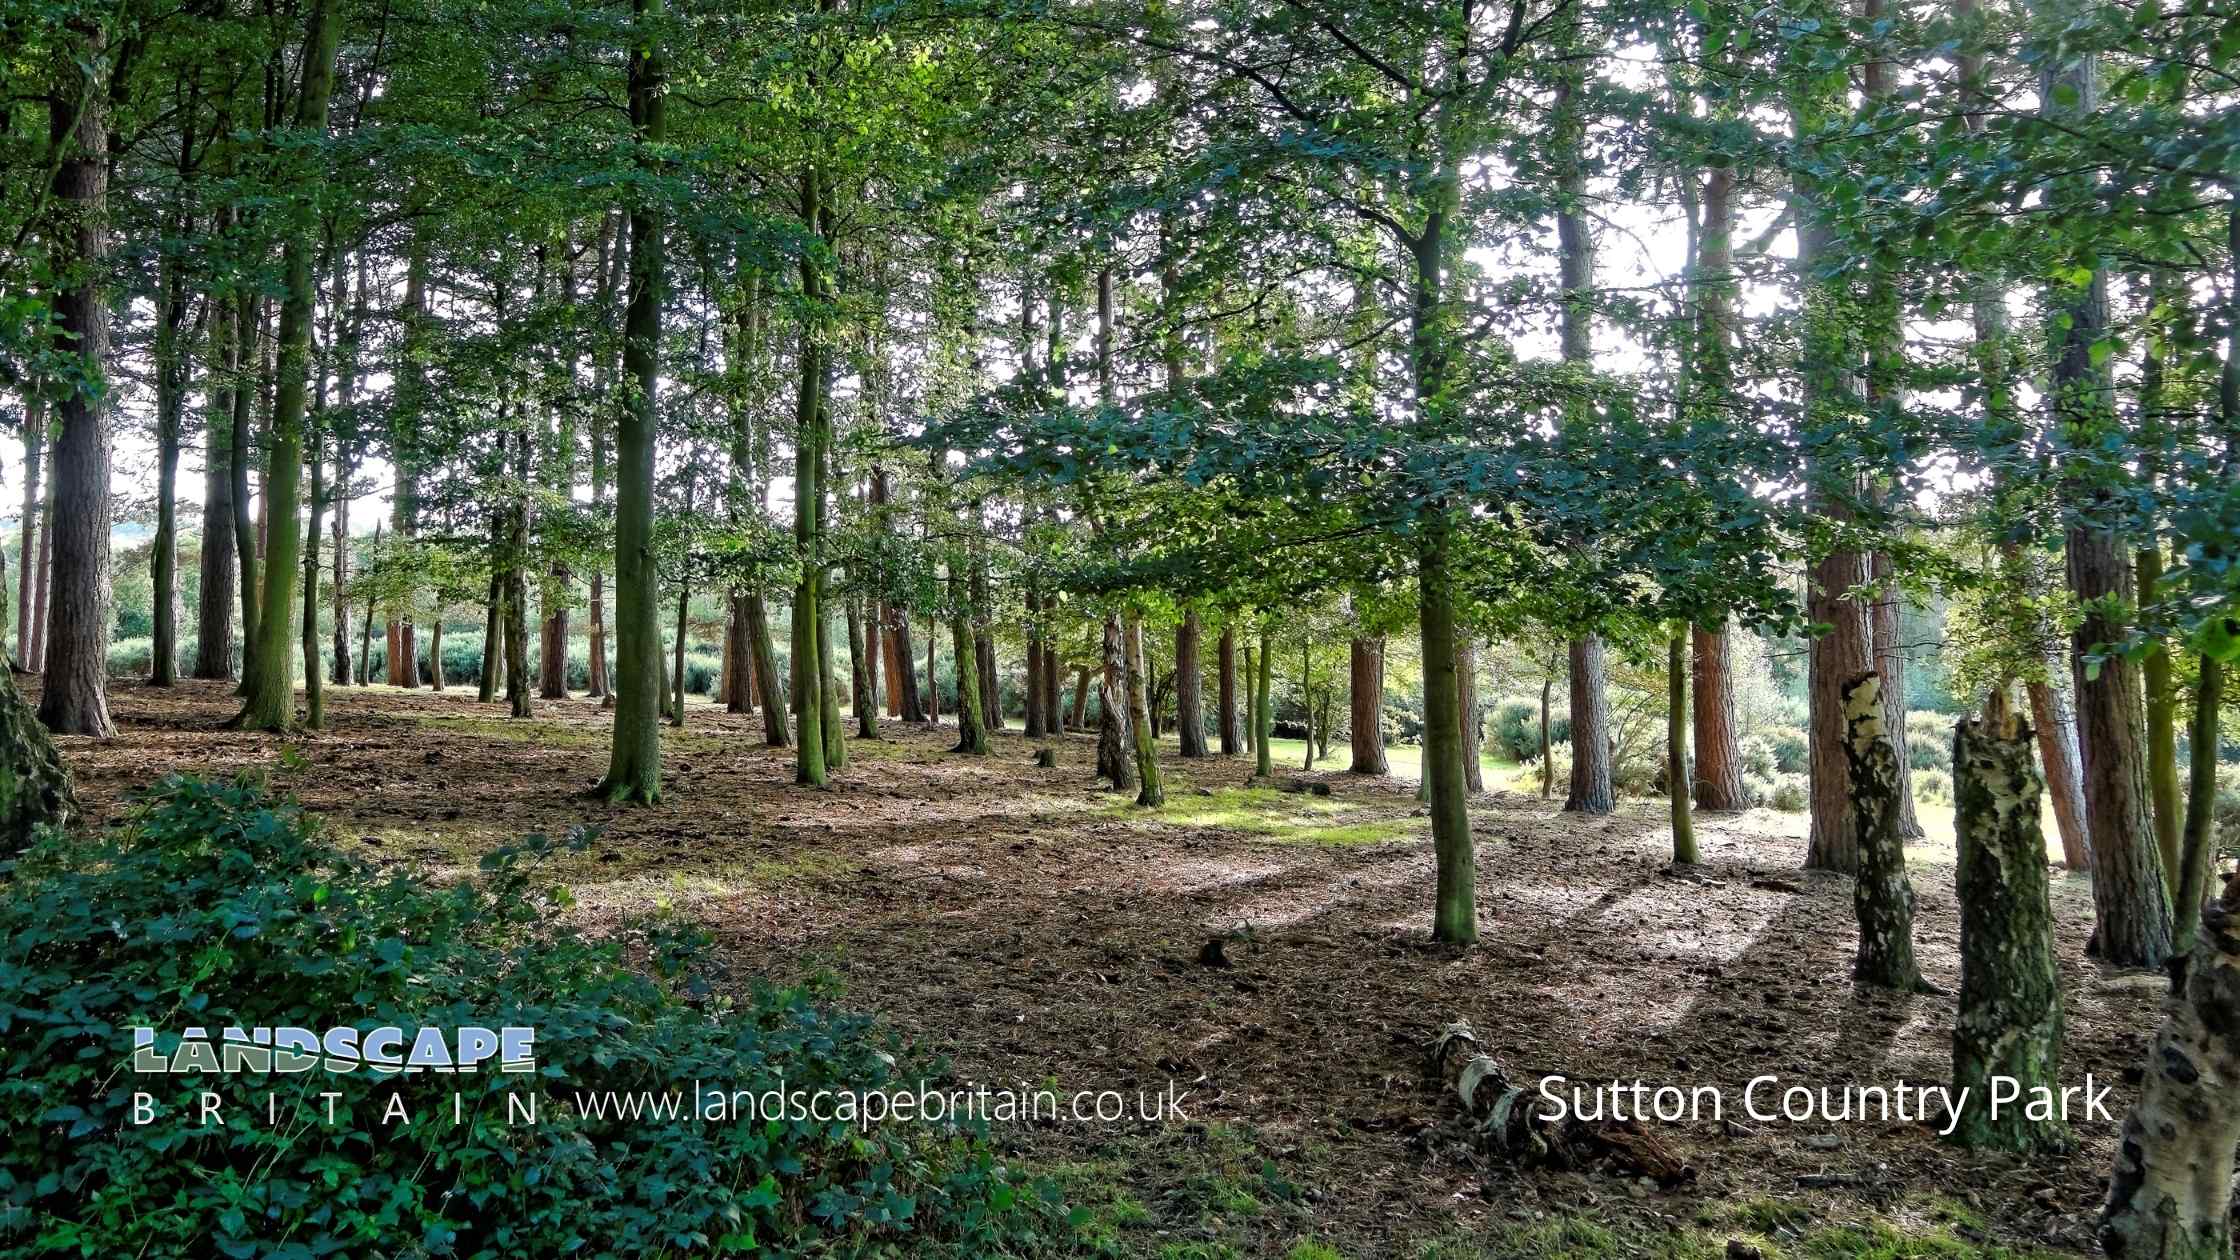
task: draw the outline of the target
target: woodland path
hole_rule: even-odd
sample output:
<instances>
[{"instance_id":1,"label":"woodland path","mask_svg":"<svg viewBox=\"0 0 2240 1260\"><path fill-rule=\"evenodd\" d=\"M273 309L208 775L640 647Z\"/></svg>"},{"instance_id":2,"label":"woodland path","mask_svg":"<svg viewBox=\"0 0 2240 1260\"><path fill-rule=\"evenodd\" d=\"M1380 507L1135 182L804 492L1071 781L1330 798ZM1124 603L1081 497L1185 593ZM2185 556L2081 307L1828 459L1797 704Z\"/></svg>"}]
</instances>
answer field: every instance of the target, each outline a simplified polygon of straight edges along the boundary
<instances>
[{"instance_id":1,"label":"woodland path","mask_svg":"<svg viewBox=\"0 0 2240 1260\"><path fill-rule=\"evenodd\" d=\"M539 702L539 718L512 722L465 691L329 690L330 731L281 740L219 729L236 704L224 684L186 683L168 692L117 685L118 740L60 739L96 819L121 817L127 793L168 772L262 772L326 819L333 838L370 859L454 876L501 842L588 823L602 832L557 870L596 929L669 905L713 931L727 982L834 975L849 1006L879 1014L925 1059L946 1059L958 1079L1157 1094L1172 1078L1188 1095L1189 1124L1000 1127L999 1140L1057 1173L1131 1251L1279 1256L1311 1236L1353 1255L1413 1255L1437 1237L1469 1256L1494 1232L1545 1212L1767 1235L1867 1217L1981 1240L2087 1250L2115 1126L2085 1124L2075 1154L2021 1165L1962 1156L1908 1124L1659 1126L1701 1172L1694 1187L1658 1194L1609 1176L1486 1169L1459 1139L1442 1096L1421 1078L1422 1050L1444 1020L1465 1018L1522 1074L1723 1085L1730 1100L1762 1072L1812 1086L1946 1078L1953 997L1858 997L1847 980L1854 928L1848 881L1799 872L1801 846L1763 814L1702 817L1703 882L1668 876L1661 802L1635 802L1613 818L1576 819L1535 798L1496 793L1474 802L1484 943L1464 953L1427 942L1432 856L1411 786L1327 773L1331 797L1243 791L1245 761L1167 759L1170 805L1150 814L1090 785L1091 740L1068 738L1056 770L1038 770L1016 728L983 760L949 755L949 736L889 722L882 742L850 741L850 766L826 793L793 787L791 755L762 747L759 720L694 706L688 729L664 733L667 800L659 809L618 809L574 797L605 769L608 716L591 701ZM2064 1078L2113 1080L2119 1120L2160 996L2154 977L2114 976L2082 956L2092 914L2084 880L2054 879L2069 1013ZM1957 989L1956 916L1949 865L1915 865L1923 969L1948 995ZM1209 937L1230 933L1227 968L1198 960ZM1800 1176L1844 1183L1800 1190Z\"/></svg>"}]
</instances>

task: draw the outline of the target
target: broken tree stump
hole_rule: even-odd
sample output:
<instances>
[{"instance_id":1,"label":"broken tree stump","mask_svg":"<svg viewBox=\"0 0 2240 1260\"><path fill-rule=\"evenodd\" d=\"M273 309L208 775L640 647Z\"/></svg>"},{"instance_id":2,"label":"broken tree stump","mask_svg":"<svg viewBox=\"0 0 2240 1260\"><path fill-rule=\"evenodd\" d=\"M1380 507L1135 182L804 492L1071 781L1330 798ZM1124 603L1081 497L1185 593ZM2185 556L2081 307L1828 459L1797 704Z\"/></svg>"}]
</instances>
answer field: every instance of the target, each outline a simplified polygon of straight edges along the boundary
<instances>
[{"instance_id":1,"label":"broken tree stump","mask_svg":"<svg viewBox=\"0 0 2240 1260\"><path fill-rule=\"evenodd\" d=\"M1057 767L1057 757L1055 748L1050 746L1037 747L1035 758L1035 765L1039 768L1051 769Z\"/></svg>"},{"instance_id":2,"label":"broken tree stump","mask_svg":"<svg viewBox=\"0 0 2240 1260\"><path fill-rule=\"evenodd\" d=\"M1583 1121L1571 1116L1555 1122L1546 1116L1537 1090L1518 1079L1497 1058L1485 1052L1470 1025L1459 1021L1444 1027L1430 1049L1430 1069L1461 1107L1477 1146L1515 1166L1616 1172L1628 1176L1646 1176L1665 1188L1693 1181L1696 1172L1647 1128L1631 1120Z\"/></svg>"}]
</instances>

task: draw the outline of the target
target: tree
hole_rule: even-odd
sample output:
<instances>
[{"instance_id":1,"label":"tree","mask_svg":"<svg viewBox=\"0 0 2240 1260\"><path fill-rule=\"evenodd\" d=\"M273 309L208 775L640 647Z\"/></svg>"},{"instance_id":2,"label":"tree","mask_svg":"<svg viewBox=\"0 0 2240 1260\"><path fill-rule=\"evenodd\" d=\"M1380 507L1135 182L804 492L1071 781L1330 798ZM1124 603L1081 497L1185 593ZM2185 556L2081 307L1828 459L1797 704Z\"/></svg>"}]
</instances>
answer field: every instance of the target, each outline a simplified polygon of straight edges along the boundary
<instances>
[{"instance_id":1,"label":"tree","mask_svg":"<svg viewBox=\"0 0 2240 1260\"><path fill-rule=\"evenodd\" d=\"M617 645L615 718L609 768L596 792L610 801L653 805L661 796L659 725L662 689L653 531L655 442L658 422L659 343L665 282L663 213L652 192L643 190L628 205L629 285L624 325L623 380L626 397L615 418L616 488L615 579ZM663 0L633 0L628 79L630 118L641 170L652 173L665 137L665 83L661 45Z\"/></svg>"}]
</instances>

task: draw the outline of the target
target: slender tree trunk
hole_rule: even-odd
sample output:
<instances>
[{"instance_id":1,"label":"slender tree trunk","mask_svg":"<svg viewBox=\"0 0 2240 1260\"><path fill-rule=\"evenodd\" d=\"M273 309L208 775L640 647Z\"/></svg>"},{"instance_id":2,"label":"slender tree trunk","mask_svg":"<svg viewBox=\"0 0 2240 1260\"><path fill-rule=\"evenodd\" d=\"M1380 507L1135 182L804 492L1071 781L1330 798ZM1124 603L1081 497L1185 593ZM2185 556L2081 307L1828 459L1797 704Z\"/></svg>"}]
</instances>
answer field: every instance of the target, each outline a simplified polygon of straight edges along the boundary
<instances>
[{"instance_id":1,"label":"slender tree trunk","mask_svg":"<svg viewBox=\"0 0 2240 1260\"><path fill-rule=\"evenodd\" d=\"M983 694L979 683L977 653L972 632L967 578L955 568L949 575L950 597L956 609L951 616L952 645L956 667L958 700L957 709L959 738L953 752L985 755L989 750L987 731L982 719Z\"/></svg>"},{"instance_id":2,"label":"slender tree trunk","mask_svg":"<svg viewBox=\"0 0 2240 1260\"><path fill-rule=\"evenodd\" d=\"M486 596L482 662L477 681L477 702L487 704L496 701L505 673L506 653L504 640L506 585L502 572L493 571Z\"/></svg>"},{"instance_id":3,"label":"slender tree trunk","mask_svg":"<svg viewBox=\"0 0 2240 1260\"><path fill-rule=\"evenodd\" d=\"M1550 734L1550 703L1552 694L1553 678L1544 678L1540 694L1539 721L1540 798L1546 800L1552 796L1552 748Z\"/></svg>"},{"instance_id":4,"label":"slender tree trunk","mask_svg":"<svg viewBox=\"0 0 2240 1260\"><path fill-rule=\"evenodd\" d=\"M1144 807L1156 807L1164 804L1163 785L1151 723L1141 613L1130 607L1125 616L1126 692L1138 790L1136 805Z\"/></svg>"},{"instance_id":5,"label":"slender tree trunk","mask_svg":"<svg viewBox=\"0 0 2240 1260\"><path fill-rule=\"evenodd\" d=\"M41 623L34 614L39 574L42 564L42 464L47 442L48 423L45 397L34 389L27 392L25 403L24 453L23 464L25 483L19 557L17 619L17 659L24 669L35 672L39 669L36 643ZM203 589L211 590L206 578Z\"/></svg>"},{"instance_id":6,"label":"slender tree trunk","mask_svg":"<svg viewBox=\"0 0 2240 1260\"><path fill-rule=\"evenodd\" d=\"M1202 632L1197 608L1185 608L1183 619L1176 631L1175 664L1176 723L1181 756L1185 758L1201 758L1210 754L1204 724L1201 650Z\"/></svg>"},{"instance_id":7,"label":"slender tree trunk","mask_svg":"<svg viewBox=\"0 0 2240 1260\"><path fill-rule=\"evenodd\" d=\"M1087 730L1087 704L1092 666L1083 666L1077 671L1072 710L1072 729L1076 731Z\"/></svg>"},{"instance_id":8,"label":"slender tree trunk","mask_svg":"<svg viewBox=\"0 0 2240 1260\"><path fill-rule=\"evenodd\" d=\"M1612 787L1611 740L1608 714L1604 648L1599 635L1582 635L1569 643L1570 743L1572 758L1569 791L1564 810L1589 814L1608 814L1616 808Z\"/></svg>"},{"instance_id":9,"label":"slender tree trunk","mask_svg":"<svg viewBox=\"0 0 2240 1260\"><path fill-rule=\"evenodd\" d=\"M877 704L872 680L876 677L877 661L871 654L864 632L864 620L860 613L858 601L852 597L845 601L847 629L850 643L851 681L852 699L860 737L869 740L880 739Z\"/></svg>"},{"instance_id":10,"label":"slender tree trunk","mask_svg":"<svg viewBox=\"0 0 2240 1260\"><path fill-rule=\"evenodd\" d=\"M753 653L753 674L760 696L766 745L770 747L786 747L789 740L784 689L775 663L774 646L765 604L760 594L751 592L745 597L749 626L749 638Z\"/></svg>"},{"instance_id":11,"label":"slender tree trunk","mask_svg":"<svg viewBox=\"0 0 2240 1260\"><path fill-rule=\"evenodd\" d=\"M1482 794L1484 789L1475 645L1468 633L1458 636L1456 669L1463 778L1468 794Z\"/></svg>"},{"instance_id":12,"label":"slender tree trunk","mask_svg":"<svg viewBox=\"0 0 2240 1260\"><path fill-rule=\"evenodd\" d=\"M2182 881L2184 813L2180 795L2176 746L2176 701L2171 656L2167 643L2157 640L2140 661L2141 683L2144 695L2146 772L2153 828L2166 881L2174 898ZM2146 609L2154 604L2163 569L2159 539L2148 537L2134 556L2138 606Z\"/></svg>"},{"instance_id":13,"label":"slender tree trunk","mask_svg":"<svg viewBox=\"0 0 2240 1260\"><path fill-rule=\"evenodd\" d=\"M1383 725L1384 641L1380 637L1355 637L1351 640L1349 661L1351 773L1382 776L1389 773Z\"/></svg>"},{"instance_id":14,"label":"slender tree trunk","mask_svg":"<svg viewBox=\"0 0 2240 1260\"><path fill-rule=\"evenodd\" d=\"M54 523L55 473L50 469L40 510L40 553L37 564L32 649L32 672L44 672L46 663L49 616L49 601L54 549Z\"/></svg>"},{"instance_id":15,"label":"slender tree trunk","mask_svg":"<svg viewBox=\"0 0 2240 1260\"><path fill-rule=\"evenodd\" d=\"M1729 641L1723 625L1718 631L1693 628L1693 722L1694 750L1693 789L1696 806L1713 811L1739 811L1750 805L1743 783L1738 731L1735 724L1733 680L1729 660Z\"/></svg>"},{"instance_id":16,"label":"slender tree trunk","mask_svg":"<svg viewBox=\"0 0 2240 1260\"><path fill-rule=\"evenodd\" d=\"M1259 645L1250 662L1254 666L1252 712L1257 777L1264 780L1272 778L1272 689L1274 634L1272 624L1264 620Z\"/></svg>"},{"instance_id":17,"label":"slender tree trunk","mask_svg":"<svg viewBox=\"0 0 2240 1260\"><path fill-rule=\"evenodd\" d=\"M1103 632L1103 670L1098 692L1099 708L1098 774L1110 780L1114 792L1137 788L1134 763L1131 755L1125 695L1127 664L1125 654L1125 638L1118 613L1107 614Z\"/></svg>"},{"instance_id":18,"label":"slender tree trunk","mask_svg":"<svg viewBox=\"0 0 2240 1260\"><path fill-rule=\"evenodd\" d=\"M303 582L300 634L306 704L306 728L314 730L325 729L323 682L318 631L318 612L321 601L318 585L321 565L320 547L324 523L322 510L327 493L323 473L323 442L319 428L323 417L310 421L306 453L310 474L306 504L308 517L303 540ZM313 416L320 417L325 407L314 408Z\"/></svg>"},{"instance_id":19,"label":"slender tree trunk","mask_svg":"<svg viewBox=\"0 0 2240 1260\"><path fill-rule=\"evenodd\" d=\"M365 614L360 620L360 646L357 663L359 685L370 686L372 682L372 665L370 653L370 646L375 607L373 594L369 590ZM383 523L377 519L373 545L374 550L378 553L382 540Z\"/></svg>"},{"instance_id":20,"label":"slender tree trunk","mask_svg":"<svg viewBox=\"0 0 2240 1260\"><path fill-rule=\"evenodd\" d=\"M299 230L282 243L287 292L280 311L274 395L264 497L267 525L266 564L255 643L245 671L245 704L236 723L244 729L284 731L293 717L293 681L287 612L294 607L296 570L304 541L299 517L311 326L314 314L313 243ZM312 0L294 122L300 133L325 133L339 24L333 0Z\"/></svg>"},{"instance_id":21,"label":"slender tree trunk","mask_svg":"<svg viewBox=\"0 0 2240 1260\"><path fill-rule=\"evenodd\" d=\"M656 200L640 196L629 206L629 294L624 323L624 384L628 404L618 411L615 437L617 514L615 550L618 652L611 762L597 793L614 802L656 803L661 795L659 716L661 684L652 532L662 296L665 288L663 226ZM648 147L664 143L664 73L659 49L649 36L633 43L629 68L629 102L633 130ZM663 18L663 0L633 0L632 12L640 29L653 30Z\"/></svg>"},{"instance_id":22,"label":"slender tree trunk","mask_svg":"<svg viewBox=\"0 0 2240 1260\"><path fill-rule=\"evenodd\" d=\"M1246 750L1239 718L1236 634L1233 625L1224 624L1217 646L1217 720L1222 755L1235 757Z\"/></svg>"},{"instance_id":23,"label":"slender tree trunk","mask_svg":"<svg viewBox=\"0 0 2240 1260\"><path fill-rule=\"evenodd\" d=\"M670 721L673 726L681 728L685 725L684 707L686 692L686 642L689 631L690 584L681 580L678 584L677 600L676 629L673 638L672 696L674 701L670 707Z\"/></svg>"},{"instance_id":24,"label":"slender tree trunk","mask_svg":"<svg viewBox=\"0 0 2240 1260\"><path fill-rule=\"evenodd\" d=\"M1677 624L1669 634L1667 671L1668 706L1665 780L1670 810L1674 864L1693 865L1700 861L1691 810L1688 746L1689 660L1690 630L1683 624Z\"/></svg>"},{"instance_id":25,"label":"slender tree trunk","mask_svg":"<svg viewBox=\"0 0 2240 1260\"><path fill-rule=\"evenodd\" d=\"M188 372L186 350L180 341L188 303L181 262L167 255L159 267L161 292L156 348L158 465L157 522L150 560L154 604L150 685L168 687L176 683L178 654L177 483Z\"/></svg>"},{"instance_id":26,"label":"slender tree trunk","mask_svg":"<svg viewBox=\"0 0 2240 1260\"><path fill-rule=\"evenodd\" d=\"M73 384L58 406L60 424L53 460L52 575L39 720L53 733L112 737L116 731L106 701L106 651L110 629L110 426L106 408L93 386ZM67 278L52 300L59 344L79 358L89 382L103 380L109 368L106 301L100 285L107 258L106 201L108 138L103 84L83 67L102 65L107 35L96 19L80 17L69 23L81 46L63 59L50 110L50 135L59 155L51 188L58 222L50 237L59 275Z\"/></svg>"},{"instance_id":27,"label":"slender tree trunk","mask_svg":"<svg viewBox=\"0 0 2240 1260\"><path fill-rule=\"evenodd\" d=\"M227 475L229 479L237 563L236 572L241 611L243 683L246 687L246 666L250 646L257 641L261 577L259 532L251 510L250 468L255 456L252 432L256 391L252 366L260 353L254 344L258 336L257 302L253 294L245 291L237 296L232 324L234 331L229 372L233 382L230 403Z\"/></svg>"},{"instance_id":28,"label":"slender tree trunk","mask_svg":"<svg viewBox=\"0 0 2240 1260\"><path fill-rule=\"evenodd\" d=\"M1030 586L1025 598L1027 632L1024 719L1024 735L1031 740L1043 738L1047 731L1043 700L1045 693L1043 678L1042 631L1039 594Z\"/></svg>"}]
</instances>

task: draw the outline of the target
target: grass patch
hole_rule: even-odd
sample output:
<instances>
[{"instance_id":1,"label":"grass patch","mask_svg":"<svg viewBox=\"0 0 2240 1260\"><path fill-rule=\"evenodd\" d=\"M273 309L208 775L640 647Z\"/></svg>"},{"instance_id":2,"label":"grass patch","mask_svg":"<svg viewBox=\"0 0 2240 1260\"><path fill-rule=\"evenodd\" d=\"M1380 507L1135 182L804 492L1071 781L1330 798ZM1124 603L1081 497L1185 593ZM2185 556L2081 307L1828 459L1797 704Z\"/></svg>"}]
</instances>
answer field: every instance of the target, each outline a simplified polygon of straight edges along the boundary
<instances>
[{"instance_id":1,"label":"grass patch","mask_svg":"<svg viewBox=\"0 0 2240 1260\"><path fill-rule=\"evenodd\" d=\"M1418 1253L1419 1260L1719 1260L1729 1238L1739 1234L1771 1260L2059 1260L2059 1253L1986 1244L1963 1238L1944 1226L1904 1231L1882 1221L1810 1228L1810 1213L1793 1205L1762 1199L1740 1204L1727 1216L1732 1228L1675 1228L1606 1222L1572 1214L1526 1223L1506 1223L1481 1231L1453 1234L1431 1243Z\"/></svg>"},{"instance_id":2,"label":"grass patch","mask_svg":"<svg viewBox=\"0 0 2240 1260\"><path fill-rule=\"evenodd\" d=\"M1366 844L1405 838L1417 832L1418 821L1410 817L1388 818L1364 817L1362 808L1341 798L1312 797L1268 788L1227 788L1206 796L1170 796L1166 805L1153 816L1162 822L1189 828L1231 831L1278 842L1341 845ZM1127 797L1106 804L1106 811L1117 815L1143 817Z\"/></svg>"}]
</instances>

